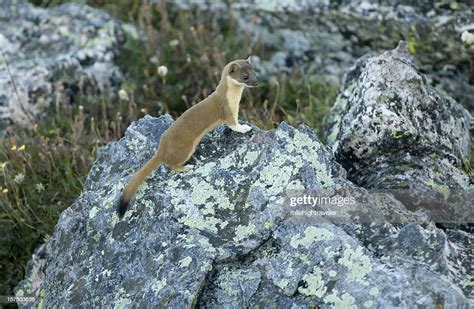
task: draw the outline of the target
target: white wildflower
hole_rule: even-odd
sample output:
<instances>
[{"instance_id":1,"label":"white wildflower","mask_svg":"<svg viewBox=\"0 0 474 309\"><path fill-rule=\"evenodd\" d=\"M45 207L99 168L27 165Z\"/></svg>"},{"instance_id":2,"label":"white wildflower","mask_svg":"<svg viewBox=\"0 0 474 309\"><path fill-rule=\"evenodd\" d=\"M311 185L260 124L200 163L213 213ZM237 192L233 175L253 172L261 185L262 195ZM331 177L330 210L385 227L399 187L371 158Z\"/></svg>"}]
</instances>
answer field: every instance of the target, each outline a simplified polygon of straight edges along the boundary
<instances>
[{"instance_id":1,"label":"white wildflower","mask_svg":"<svg viewBox=\"0 0 474 309\"><path fill-rule=\"evenodd\" d=\"M118 93L120 99L124 101L129 101L129 97L127 92L123 89L121 89Z\"/></svg>"},{"instance_id":2,"label":"white wildflower","mask_svg":"<svg viewBox=\"0 0 474 309\"><path fill-rule=\"evenodd\" d=\"M178 46L180 43L181 42L177 39L174 39L169 42L169 46L173 48Z\"/></svg>"},{"instance_id":3,"label":"white wildflower","mask_svg":"<svg viewBox=\"0 0 474 309\"><path fill-rule=\"evenodd\" d=\"M464 31L461 36L461 39L463 43L467 46L473 45L474 43L474 34L471 33L467 31Z\"/></svg>"},{"instance_id":4,"label":"white wildflower","mask_svg":"<svg viewBox=\"0 0 474 309\"><path fill-rule=\"evenodd\" d=\"M166 76L168 72L168 68L165 66L162 65L158 67L157 71L159 76L163 78L164 77Z\"/></svg>"},{"instance_id":5,"label":"white wildflower","mask_svg":"<svg viewBox=\"0 0 474 309\"><path fill-rule=\"evenodd\" d=\"M20 173L16 175L14 179L15 182L19 184L21 184L24 180L24 176L25 178L24 174Z\"/></svg>"}]
</instances>

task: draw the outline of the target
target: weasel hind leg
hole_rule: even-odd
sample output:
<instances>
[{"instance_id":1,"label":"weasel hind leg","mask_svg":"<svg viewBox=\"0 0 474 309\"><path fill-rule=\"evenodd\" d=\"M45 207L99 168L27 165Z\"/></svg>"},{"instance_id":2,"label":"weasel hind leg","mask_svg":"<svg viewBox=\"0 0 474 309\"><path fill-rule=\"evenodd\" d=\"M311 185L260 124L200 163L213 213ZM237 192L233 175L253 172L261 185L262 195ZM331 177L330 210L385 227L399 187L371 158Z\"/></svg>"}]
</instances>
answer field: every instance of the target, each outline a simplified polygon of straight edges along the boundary
<instances>
[{"instance_id":1,"label":"weasel hind leg","mask_svg":"<svg viewBox=\"0 0 474 309\"><path fill-rule=\"evenodd\" d=\"M191 170L194 166L195 165L193 165L187 164L189 165L179 166L170 166L171 169L176 172L186 172Z\"/></svg>"}]
</instances>

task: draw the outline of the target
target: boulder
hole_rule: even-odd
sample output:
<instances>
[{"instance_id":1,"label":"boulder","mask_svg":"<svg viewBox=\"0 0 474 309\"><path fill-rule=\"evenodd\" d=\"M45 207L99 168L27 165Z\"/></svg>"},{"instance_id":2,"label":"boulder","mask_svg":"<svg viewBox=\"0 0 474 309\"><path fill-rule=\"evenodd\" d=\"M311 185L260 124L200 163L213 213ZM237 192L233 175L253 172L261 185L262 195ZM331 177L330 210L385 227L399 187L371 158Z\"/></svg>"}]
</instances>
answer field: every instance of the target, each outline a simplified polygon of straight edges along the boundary
<instances>
[{"instance_id":1,"label":"boulder","mask_svg":"<svg viewBox=\"0 0 474 309\"><path fill-rule=\"evenodd\" d=\"M339 94L333 107L327 118L326 141L332 148L337 160L346 168L350 180L365 188L391 191L410 208L421 206L432 210L433 219L439 223L465 223L474 222L474 217L472 208L473 188L469 176L463 171L463 164L469 158L471 147L469 128L471 117L468 111L450 97L445 96L429 85L425 77L413 63L405 42L402 41L396 49L377 56L363 56L347 73Z\"/></svg>"},{"instance_id":2,"label":"boulder","mask_svg":"<svg viewBox=\"0 0 474 309\"><path fill-rule=\"evenodd\" d=\"M164 166L159 167L139 189L123 220L118 219L115 208L118 197L132 174L150 158L158 146L160 136L173 121L168 115L157 118L146 116L131 125L122 139L103 147L85 182L83 194L63 212L53 234L36 252L28 267L28 275L15 290L17 296L37 296L36 305L47 307L195 307L229 308L252 307L385 307L435 306L458 307L473 305L468 296L469 247L462 247L472 241L472 235L464 232L438 229L423 210L412 212L388 193L370 193L347 180L345 170L335 161L330 149L320 142L313 131L304 125L294 128L284 123L273 131L263 131L255 127L247 134L236 133L222 125L203 138L194 157L195 166L190 172L174 173ZM327 199L323 202L303 201L305 195Z\"/></svg>"},{"instance_id":3,"label":"boulder","mask_svg":"<svg viewBox=\"0 0 474 309\"><path fill-rule=\"evenodd\" d=\"M0 5L0 46L2 52L0 70L0 129L12 123L24 126L31 125L36 117L41 116L43 111L52 106L56 108L70 104L74 96L98 95L101 91L112 90L121 82L122 74L113 61L119 52L119 48L125 37L119 22L106 13L82 4L69 3L49 9L38 8L24 0L5 0Z\"/></svg>"}]
</instances>

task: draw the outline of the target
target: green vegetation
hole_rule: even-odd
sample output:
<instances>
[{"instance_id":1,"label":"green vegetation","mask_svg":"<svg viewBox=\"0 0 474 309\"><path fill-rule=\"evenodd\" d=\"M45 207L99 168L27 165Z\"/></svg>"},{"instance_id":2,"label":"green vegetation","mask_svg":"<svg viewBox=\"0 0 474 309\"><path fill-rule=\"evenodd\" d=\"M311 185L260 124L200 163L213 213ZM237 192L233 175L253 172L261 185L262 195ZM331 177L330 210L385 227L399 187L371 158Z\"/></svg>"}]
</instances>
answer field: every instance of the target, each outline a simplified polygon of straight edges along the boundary
<instances>
[{"instance_id":1,"label":"green vegetation","mask_svg":"<svg viewBox=\"0 0 474 309\"><path fill-rule=\"evenodd\" d=\"M217 17L198 11L172 13L162 6L142 4L138 1L115 1L88 1L90 5L102 8L126 22L130 22L144 29L143 36L150 38L155 31L160 32L160 42L148 38L146 46L138 37L127 40L117 63L127 75L121 89L127 91L128 99L87 93L75 93L71 106L50 109L45 118L37 120L33 129L10 128L7 137L0 147L0 235L0 295L13 295L12 289L23 277L26 264L35 249L52 232L61 212L81 193L83 183L94 160L98 148L113 140L119 139L132 121L148 114L155 116L168 112L175 117L211 93L219 81L221 68L229 61L252 54L266 60L272 51L264 50L260 42L251 42L251 38L244 33L237 33L234 19L216 21ZM294 125L305 123L320 131L323 117L334 101L337 89L319 76L303 76L300 71L289 75L271 77L268 83L263 82L261 87L246 91L241 106L241 117L265 129L272 129L282 120ZM52 6L60 4L65 1L34 0L35 5ZM158 75L157 68L161 65L167 66L169 72L163 77Z\"/></svg>"}]
</instances>

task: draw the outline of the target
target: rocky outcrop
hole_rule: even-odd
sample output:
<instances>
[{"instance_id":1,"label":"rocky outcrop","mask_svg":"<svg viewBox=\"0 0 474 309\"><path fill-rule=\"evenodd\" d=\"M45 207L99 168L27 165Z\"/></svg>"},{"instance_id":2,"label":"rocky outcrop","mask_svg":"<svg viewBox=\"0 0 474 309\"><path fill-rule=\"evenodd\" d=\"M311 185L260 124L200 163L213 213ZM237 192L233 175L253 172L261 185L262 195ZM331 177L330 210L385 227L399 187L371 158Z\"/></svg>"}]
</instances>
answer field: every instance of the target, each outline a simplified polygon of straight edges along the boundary
<instances>
[{"instance_id":1,"label":"rocky outcrop","mask_svg":"<svg viewBox=\"0 0 474 309\"><path fill-rule=\"evenodd\" d=\"M469 306L469 247L473 235L463 232L437 229L424 211L411 212L389 194L368 192L355 186L345 178L346 172L335 161L329 148L320 143L312 130L303 125L296 129L283 123L274 131L262 131L255 127L249 134L236 133L222 126L204 138L195 155L196 165L192 171L175 174L163 165L142 185L123 220L119 220L115 212L116 201L131 174L149 159L156 148L160 136L173 120L168 116L154 118L147 116L129 126L124 138L102 148L84 186L84 192L61 216L53 234L36 253L28 268L28 275L15 291L17 296L37 295L37 304L47 307L155 306L160 307L302 307L408 307L413 306L430 307L440 303L448 307Z\"/></svg>"},{"instance_id":2,"label":"rocky outcrop","mask_svg":"<svg viewBox=\"0 0 474 309\"><path fill-rule=\"evenodd\" d=\"M373 57L369 56L363 57L348 71L339 95L333 108L327 118L327 143L331 145L337 160L347 169L350 180L366 188L384 190L390 190L409 207L421 206L432 210L432 214L437 222L467 223L474 221L474 214L472 209L473 189L468 176L463 170L463 164L469 157L471 149L469 127L471 116L462 106L449 97L444 96L431 86L413 63L405 42L400 42L398 48Z\"/></svg>"},{"instance_id":3,"label":"rocky outcrop","mask_svg":"<svg viewBox=\"0 0 474 309\"><path fill-rule=\"evenodd\" d=\"M0 44L2 55L0 70L0 129L12 123L26 126L31 124L33 119L41 115L44 110L51 106L56 107L70 104L74 96L96 95L105 90L113 90L121 81L121 72L113 62L125 37L119 23L106 13L81 4L68 3L51 9L38 8L23 0L5 0L0 5Z\"/></svg>"}]
</instances>

